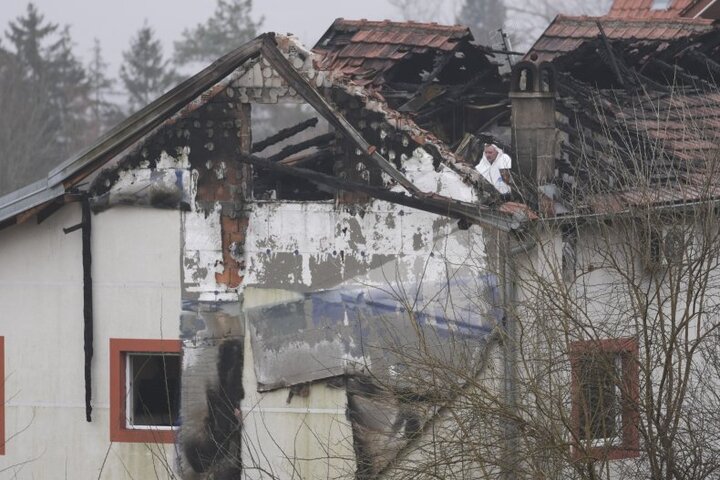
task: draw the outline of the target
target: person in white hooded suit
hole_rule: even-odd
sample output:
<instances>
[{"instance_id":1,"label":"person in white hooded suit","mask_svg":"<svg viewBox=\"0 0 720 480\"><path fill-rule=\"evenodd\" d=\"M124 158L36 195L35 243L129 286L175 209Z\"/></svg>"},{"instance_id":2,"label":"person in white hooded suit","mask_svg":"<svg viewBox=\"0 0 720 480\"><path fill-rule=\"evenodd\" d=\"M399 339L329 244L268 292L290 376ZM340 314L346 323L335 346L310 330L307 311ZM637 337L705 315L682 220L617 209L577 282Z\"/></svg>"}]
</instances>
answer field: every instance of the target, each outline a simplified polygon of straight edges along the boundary
<instances>
[{"instance_id":1,"label":"person in white hooded suit","mask_svg":"<svg viewBox=\"0 0 720 480\"><path fill-rule=\"evenodd\" d=\"M501 149L494 144L485 144L482 158L475 168L499 193L503 195L510 194L511 190L510 185L511 180L510 175L510 170L512 165L512 161L509 155L505 154Z\"/></svg>"}]
</instances>

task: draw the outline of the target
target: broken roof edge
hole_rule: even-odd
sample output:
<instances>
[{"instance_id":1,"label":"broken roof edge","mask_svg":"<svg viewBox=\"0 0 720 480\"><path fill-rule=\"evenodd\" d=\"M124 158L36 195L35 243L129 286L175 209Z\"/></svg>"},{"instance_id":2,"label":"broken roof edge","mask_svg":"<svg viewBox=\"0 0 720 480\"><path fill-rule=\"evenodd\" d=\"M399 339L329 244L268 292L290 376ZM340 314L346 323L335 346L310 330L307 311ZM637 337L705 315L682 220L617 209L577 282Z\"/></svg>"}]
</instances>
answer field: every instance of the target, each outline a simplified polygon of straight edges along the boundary
<instances>
[{"instance_id":1,"label":"broken roof edge","mask_svg":"<svg viewBox=\"0 0 720 480\"><path fill-rule=\"evenodd\" d=\"M469 36L471 40L475 40L469 26L458 24L448 25L435 22L397 21L387 20L372 20L364 19L354 20L338 17L333 22L320 37L312 48L313 50L326 48L320 44L333 30L346 30L367 28L394 27L406 29L426 29L424 30L462 35L462 37Z\"/></svg>"},{"instance_id":2,"label":"broken roof edge","mask_svg":"<svg viewBox=\"0 0 720 480\"><path fill-rule=\"evenodd\" d=\"M9 193L0 198L0 223L21 213L62 195L68 186L66 181L84 170L99 168L98 161L107 162L141 139L162 123L164 119L182 110L187 104L227 76L236 68L249 59L259 54L262 40L272 34L264 33L235 50L225 55L130 116L103 135L91 145L72 156L50 171L47 177Z\"/></svg>"},{"instance_id":3,"label":"broken roof edge","mask_svg":"<svg viewBox=\"0 0 720 480\"><path fill-rule=\"evenodd\" d=\"M288 83L296 83L298 94L303 98L380 167L406 189L411 196L421 193L417 187L371 145L363 137L319 92L286 58L277 43L275 33L265 33L226 55L137 112L101 137L91 146L49 172L48 177L0 198L0 221L4 221L62 195L66 190L82 179L145 138L174 116L180 114L195 99L200 97L232 73L238 67L255 56L263 55ZM417 144L429 144L456 173L465 174L463 181L467 182L467 177L472 177L474 170L463 171L462 166L455 163L455 158L446 146L431 134L412 124L422 138ZM396 117L394 126L402 131L403 124L410 124L411 120L385 105L384 115ZM331 85L342 85L335 80L331 78Z\"/></svg>"},{"instance_id":4,"label":"broken roof edge","mask_svg":"<svg viewBox=\"0 0 720 480\"><path fill-rule=\"evenodd\" d=\"M598 21L605 27L613 23L622 23L629 26L639 26L686 25L696 27L707 27L711 29L715 23L713 19L677 17L665 18L637 18L605 15L599 16L586 16L588 15L576 16L558 14L547 26L524 55L523 60L528 60L533 61L531 56L540 52L547 52L545 49L537 48L546 38L572 38L579 41L592 39L600 35L598 30L598 35L589 36L577 35L579 36L569 35L561 36L547 33L564 22L584 22L590 25L596 25ZM639 40L654 40L651 38L641 37L627 37ZM608 34L609 39L615 39L614 35ZM698 30L693 33L700 34L705 32ZM690 36L689 32L686 36Z\"/></svg>"},{"instance_id":5,"label":"broken roof edge","mask_svg":"<svg viewBox=\"0 0 720 480\"><path fill-rule=\"evenodd\" d=\"M262 41L261 52L275 70L291 84L298 94L332 125L352 142L380 168L401 185L410 193L418 193L419 189L408 179L390 162L381 155L374 146L370 145L345 117L338 112L301 73L297 71L282 53L275 42L269 36ZM337 83L331 78L332 85Z\"/></svg>"},{"instance_id":6,"label":"broken roof edge","mask_svg":"<svg viewBox=\"0 0 720 480\"><path fill-rule=\"evenodd\" d=\"M158 119L168 117L181 110L184 106L223 78L231 74L234 69L249 59L259 54L262 41L272 34L264 33L238 48L220 58L199 72L181 83L132 115L103 135L92 145L67 160L48 173L48 185L53 186L63 181L96 161L102 156L118 154L161 123Z\"/></svg>"},{"instance_id":7,"label":"broken roof edge","mask_svg":"<svg viewBox=\"0 0 720 480\"><path fill-rule=\"evenodd\" d=\"M558 14L548 26L548 28L558 21L581 21L594 22L598 20L602 20L629 23L665 23L711 25L715 21L711 19L682 17L656 18L652 17L644 17L640 18L636 17L614 16L609 14L596 16L586 15L572 15Z\"/></svg>"},{"instance_id":8,"label":"broken roof edge","mask_svg":"<svg viewBox=\"0 0 720 480\"><path fill-rule=\"evenodd\" d=\"M445 143L432 133L419 126L410 116L391 108L381 95L351 81L335 81L334 85L340 88L347 94L360 100L366 110L379 113L384 117L388 124L398 131L408 134L414 142L427 151L426 146L432 147L440 158L440 162L462 177L463 182L472 186L472 182L478 182L482 176L473 168L468 167L458 161L456 156ZM433 156L433 152L426 152Z\"/></svg>"}]
</instances>

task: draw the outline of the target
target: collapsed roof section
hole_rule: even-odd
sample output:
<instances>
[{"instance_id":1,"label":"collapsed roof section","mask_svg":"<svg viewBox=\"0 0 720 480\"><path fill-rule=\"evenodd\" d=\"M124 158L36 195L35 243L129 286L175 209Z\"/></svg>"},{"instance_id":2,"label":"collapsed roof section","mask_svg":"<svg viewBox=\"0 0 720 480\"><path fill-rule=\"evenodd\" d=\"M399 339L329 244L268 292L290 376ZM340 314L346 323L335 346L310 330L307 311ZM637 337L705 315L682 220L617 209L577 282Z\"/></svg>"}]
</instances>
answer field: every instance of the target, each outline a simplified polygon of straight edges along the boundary
<instances>
[{"instance_id":1,"label":"collapsed roof section","mask_svg":"<svg viewBox=\"0 0 720 480\"><path fill-rule=\"evenodd\" d=\"M720 53L720 29L705 19L631 20L558 17L538 41L526 58L551 60L558 72L556 109L559 114L562 143L556 165L560 187L575 211L616 212L634 206L652 204L673 204L720 196L720 183L711 180L718 177L718 128L720 124L720 97L715 80L720 70L716 59Z\"/></svg>"},{"instance_id":2,"label":"collapsed roof section","mask_svg":"<svg viewBox=\"0 0 720 480\"><path fill-rule=\"evenodd\" d=\"M421 127L432 132L446 143L453 145L463 138L464 133L482 130L500 118L508 119L507 86L503 84L492 51L485 47L473 44L473 38L468 27L438 25L434 23L358 21L337 19L315 46L314 51L319 55L318 68L334 72L337 82L360 86L377 95L381 95L391 109L407 114Z\"/></svg>"},{"instance_id":3,"label":"collapsed roof section","mask_svg":"<svg viewBox=\"0 0 720 480\"><path fill-rule=\"evenodd\" d=\"M464 50L473 38L468 27L457 25L451 26L410 22L373 21L363 20L356 21L339 18L335 21L315 45L314 50L322 56L318 64L321 69L334 71L361 85L381 85L392 81L396 75L403 75L412 83L422 83L421 68L425 67L427 75L441 63L446 64L456 58L455 53ZM409 65L417 68L403 72Z\"/></svg>"},{"instance_id":4,"label":"collapsed roof section","mask_svg":"<svg viewBox=\"0 0 720 480\"><path fill-rule=\"evenodd\" d=\"M651 19L575 16L558 15L531 48L525 58L538 62L551 61L560 56L575 51L587 42L591 42L600 36L600 28L602 28L606 37L611 40L644 41L660 41L669 42L707 32L713 29L711 20L701 19L672 18L659 20Z\"/></svg>"},{"instance_id":5,"label":"collapsed roof section","mask_svg":"<svg viewBox=\"0 0 720 480\"><path fill-rule=\"evenodd\" d=\"M202 151L215 151L215 156L225 155L229 161L255 164L261 176L274 172L326 191L357 191L367 195L458 218L473 223L483 222L487 213L490 225L511 228L516 222L499 219L486 208L478 214L477 202L457 200L432 190L424 192L402 173L405 159L411 158L416 150L426 144L437 169L450 164L452 175L462 172L463 168L455 166L451 151L442 142L385 104L374 112L365 104L341 103L356 96L372 96L355 84L351 93L347 83L338 81L334 71L317 70L314 56L292 38L264 34L222 58L127 119L101 138L96 143L50 172L46 180L0 200L0 219L6 226L38 214L49 214L69 199L65 194L75 190L87 179L91 180L91 193L98 197L108 194L123 173L139 166L147 166L168 154L175 160L188 155L193 168L201 167L194 159ZM282 103L306 103L326 121L330 131L266 157L259 156L260 147L242 149L236 138L250 135L242 128L249 125L249 104ZM340 171L355 168L358 162L377 173L374 181L364 178L341 180L345 175L333 168L329 158L341 160ZM167 187L158 189L158 200L148 200L148 204L168 207ZM309 125L305 124L279 133L279 140L290 138ZM247 197L252 188L247 182L234 193ZM465 180L480 181L470 169L465 169ZM310 192L308 199L320 199L323 195ZM400 186L400 191L389 191L393 185ZM377 118L375 122L367 121L368 115ZM187 195L176 195L172 198L184 199ZM224 173L218 172L216 177L222 180Z\"/></svg>"}]
</instances>

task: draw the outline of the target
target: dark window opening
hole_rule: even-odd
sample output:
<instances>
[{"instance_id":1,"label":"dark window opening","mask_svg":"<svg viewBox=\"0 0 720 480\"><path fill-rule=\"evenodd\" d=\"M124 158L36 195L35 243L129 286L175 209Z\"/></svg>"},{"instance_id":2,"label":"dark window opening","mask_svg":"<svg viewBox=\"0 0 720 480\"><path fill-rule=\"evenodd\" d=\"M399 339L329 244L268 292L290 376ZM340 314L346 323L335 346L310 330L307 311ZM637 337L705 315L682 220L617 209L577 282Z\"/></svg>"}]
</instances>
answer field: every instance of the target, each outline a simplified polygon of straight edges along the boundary
<instances>
[{"instance_id":1,"label":"dark window opening","mask_svg":"<svg viewBox=\"0 0 720 480\"><path fill-rule=\"evenodd\" d=\"M572 342L570 354L572 373L572 401L573 433L577 442L574 448L575 456L607 460L634 457L639 456L639 436L638 425L639 421L637 408L639 393L638 342L633 338L621 338L617 339L595 340Z\"/></svg>"},{"instance_id":2,"label":"dark window opening","mask_svg":"<svg viewBox=\"0 0 720 480\"><path fill-rule=\"evenodd\" d=\"M180 390L180 356L176 354L148 353L127 353L127 393L128 397L127 408L127 428L162 427L170 427L178 425Z\"/></svg>"},{"instance_id":3,"label":"dark window opening","mask_svg":"<svg viewBox=\"0 0 720 480\"><path fill-rule=\"evenodd\" d=\"M616 444L620 441L622 420L620 383L622 368L621 355L615 352L600 352L583 356L578 361L580 381L580 400L579 404L580 412L580 439L609 444Z\"/></svg>"}]
</instances>

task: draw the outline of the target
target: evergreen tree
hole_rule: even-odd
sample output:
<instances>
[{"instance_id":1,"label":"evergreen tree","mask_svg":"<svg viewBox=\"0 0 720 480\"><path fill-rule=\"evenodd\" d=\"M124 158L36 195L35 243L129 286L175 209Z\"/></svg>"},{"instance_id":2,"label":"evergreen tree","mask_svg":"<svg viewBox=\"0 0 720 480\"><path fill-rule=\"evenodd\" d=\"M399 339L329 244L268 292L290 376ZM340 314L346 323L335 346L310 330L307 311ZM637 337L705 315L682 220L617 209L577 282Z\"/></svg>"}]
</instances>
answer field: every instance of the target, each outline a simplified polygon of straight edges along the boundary
<instances>
[{"instance_id":1,"label":"evergreen tree","mask_svg":"<svg viewBox=\"0 0 720 480\"><path fill-rule=\"evenodd\" d=\"M29 2L25 17L18 17L15 21L11 21L6 36L14 47L16 59L28 69L28 74L34 79L43 81L47 74L47 59L53 52L58 47L56 43L50 46L44 45L58 29L58 24L44 23L44 18L33 4Z\"/></svg>"},{"instance_id":2,"label":"evergreen tree","mask_svg":"<svg viewBox=\"0 0 720 480\"><path fill-rule=\"evenodd\" d=\"M52 138L46 120L47 104L39 100L32 82L28 80L26 71L21 63L12 52L0 48L0 196L41 178L42 168L53 153L53 145L44 141Z\"/></svg>"},{"instance_id":3,"label":"evergreen tree","mask_svg":"<svg viewBox=\"0 0 720 480\"><path fill-rule=\"evenodd\" d=\"M164 60L161 42L155 36L153 29L146 24L137 33L135 37L131 40L130 49L123 53L124 62L120 71L120 77L128 94L130 107L133 111L141 108L162 94L178 80L178 76L169 66L169 60Z\"/></svg>"},{"instance_id":4,"label":"evergreen tree","mask_svg":"<svg viewBox=\"0 0 720 480\"><path fill-rule=\"evenodd\" d=\"M89 82L84 67L72 50L73 43L70 36L69 27L65 27L60 34L59 40L53 46L52 54L48 60L48 68L47 87L50 94L51 105L59 116L59 128L60 136L57 140L65 146L64 150L68 155L93 138L87 138L86 129L88 122L88 113L90 106L90 93Z\"/></svg>"},{"instance_id":5,"label":"evergreen tree","mask_svg":"<svg viewBox=\"0 0 720 480\"><path fill-rule=\"evenodd\" d=\"M33 4L29 4L25 14L10 22L6 35L9 47L0 54L0 129L4 130L3 134L13 131L11 140L0 142L0 156L4 158L0 176L7 176L4 186L11 189L17 188L38 178L81 146L85 139L88 101L88 86L84 69L72 51L73 44L68 27L60 29L58 25L46 21Z\"/></svg>"},{"instance_id":6,"label":"evergreen tree","mask_svg":"<svg viewBox=\"0 0 720 480\"><path fill-rule=\"evenodd\" d=\"M190 30L186 29L183 33L184 40L175 42L175 59L180 66L192 62L210 62L257 36L257 32L263 22L262 18L256 22L251 18L252 6L252 0L218 0L213 16L207 19L205 23L200 23Z\"/></svg>"},{"instance_id":7,"label":"evergreen tree","mask_svg":"<svg viewBox=\"0 0 720 480\"><path fill-rule=\"evenodd\" d=\"M95 38L91 59L87 67L90 95L90 116L92 123L91 129L95 137L122 119L122 114L117 106L108 99L115 81L107 77L106 72L108 65L103 58L101 46L99 40Z\"/></svg>"},{"instance_id":8,"label":"evergreen tree","mask_svg":"<svg viewBox=\"0 0 720 480\"><path fill-rule=\"evenodd\" d=\"M465 0L456 21L461 24L469 26L477 43L485 45L490 45L500 43L500 37L497 30L503 28L506 18L506 7L503 0Z\"/></svg>"}]
</instances>

